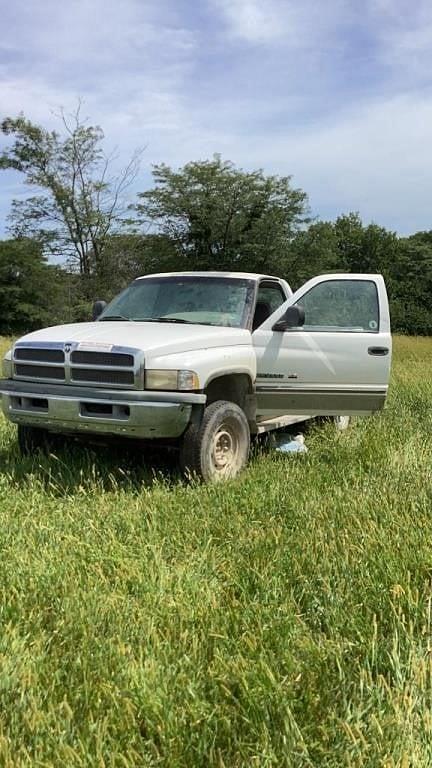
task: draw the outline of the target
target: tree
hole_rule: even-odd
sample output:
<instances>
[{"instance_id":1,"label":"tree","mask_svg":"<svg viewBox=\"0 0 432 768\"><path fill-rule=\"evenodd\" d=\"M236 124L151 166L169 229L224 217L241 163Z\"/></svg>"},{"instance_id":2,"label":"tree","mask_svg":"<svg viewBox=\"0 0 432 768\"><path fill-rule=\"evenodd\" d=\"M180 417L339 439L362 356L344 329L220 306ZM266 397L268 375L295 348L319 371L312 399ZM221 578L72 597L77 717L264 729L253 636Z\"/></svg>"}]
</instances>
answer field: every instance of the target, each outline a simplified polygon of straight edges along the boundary
<instances>
[{"instance_id":1,"label":"tree","mask_svg":"<svg viewBox=\"0 0 432 768\"><path fill-rule=\"evenodd\" d=\"M139 167L140 153L136 152L124 170L116 178L109 174L115 156L105 156L102 146L104 135L100 127L88 125L82 120L79 106L74 115L67 117L63 111L60 115L63 131L63 135L34 124L22 115L16 118L6 117L1 124L2 133L13 138L13 143L0 156L0 169L13 169L22 173L27 184L40 188L42 193L23 200L13 200L10 217L12 234L16 237L36 237L50 250L63 255L85 276L103 273L103 256L108 237L115 230L124 211L123 195L135 177Z\"/></svg>"},{"instance_id":2,"label":"tree","mask_svg":"<svg viewBox=\"0 0 432 768\"><path fill-rule=\"evenodd\" d=\"M309 279L319 274L331 272L341 271L341 261L333 222L318 222L312 224L308 229L298 232L290 246L289 253L285 261L285 276L292 288L298 288Z\"/></svg>"},{"instance_id":3,"label":"tree","mask_svg":"<svg viewBox=\"0 0 432 768\"><path fill-rule=\"evenodd\" d=\"M431 306L432 284L432 232L419 232L410 237L399 239L399 257L393 265L393 280L389 288L389 294L391 299L392 321L393 330L418 335L432 335L432 310Z\"/></svg>"},{"instance_id":4,"label":"tree","mask_svg":"<svg viewBox=\"0 0 432 768\"><path fill-rule=\"evenodd\" d=\"M287 263L288 273L293 285L299 286L306 280L320 273L339 272L386 272L393 261L398 247L397 235L374 224L365 227L357 213L349 213L338 217L335 222L315 222L306 230L298 233L291 246Z\"/></svg>"},{"instance_id":5,"label":"tree","mask_svg":"<svg viewBox=\"0 0 432 768\"><path fill-rule=\"evenodd\" d=\"M104 274L91 279L92 296L107 299L111 298L137 277L154 272L176 270L176 256L171 242L163 234L147 234L119 233L109 237L104 250Z\"/></svg>"},{"instance_id":6,"label":"tree","mask_svg":"<svg viewBox=\"0 0 432 768\"><path fill-rule=\"evenodd\" d=\"M230 269L256 271L280 271L289 244L295 233L307 220L307 197L304 192L291 186L291 177L265 176L262 170L246 172L215 155L212 160L192 162L176 171L164 164L154 166L153 174L156 187L139 195L139 202L135 207L139 222L165 238L171 245L177 268L198 269Z\"/></svg>"},{"instance_id":7,"label":"tree","mask_svg":"<svg viewBox=\"0 0 432 768\"><path fill-rule=\"evenodd\" d=\"M321 222L313 224L305 231L299 232L292 242L287 260L286 277L294 287L298 287L308 278L320 273L337 272L382 273L385 279L390 302L393 331L415 334L430 334L432 326L432 311L430 305L430 298L432 291L432 232L421 232L409 238L399 238L395 233L375 224L364 226L358 214L350 213L339 217L333 222Z\"/></svg>"},{"instance_id":8,"label":"tree","mask_svg":"<svg viewBox=\"0 0 432 768\"><path fill-rule=\"evenodd\" d=\"M64 320L66 307L66 275L59 267L47 264L39 243L26 239L0 241L0 335L17 334L30 331L48 325Z\"/></svg>"},{"instance_id":9,"label":"tree","mask_svg":"<svg viewBox=\"0 0 432 768\"><path fill-rule=\"evenodd\" d=\"M334 227L341 264L343 269L352 272L382 272L389 280L395 259L397 259L399 250L399 241L396 234L374 223L364 227L358 213L350 213L338 217L335 222Z\"/></svg>"}]
</instances>

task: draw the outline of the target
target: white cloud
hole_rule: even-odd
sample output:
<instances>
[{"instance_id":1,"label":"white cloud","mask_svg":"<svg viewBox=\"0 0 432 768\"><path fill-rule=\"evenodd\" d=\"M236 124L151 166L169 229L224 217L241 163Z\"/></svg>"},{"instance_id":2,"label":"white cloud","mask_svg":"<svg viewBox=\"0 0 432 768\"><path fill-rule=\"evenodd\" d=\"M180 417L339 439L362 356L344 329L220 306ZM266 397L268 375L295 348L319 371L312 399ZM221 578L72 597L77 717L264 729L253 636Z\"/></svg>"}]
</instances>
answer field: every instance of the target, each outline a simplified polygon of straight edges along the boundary
<instances>
[{"instance_id":1,"label":"white cloud","mask_svg":"<svg viewBox=\"0 0 432 768\"><path fill-rule=\"evenodd\" d=\"M324 3L319 0L277 0L219 0L210 0L213 6L220 14L231 36L252 43L281 43L288 49L309 48L319 40L320 47L325 47L328 38L334 38L336 30L353 15L344 0L334 0Z\"/></svg>"},{"instance_id":2,"label":"white cloud","mask_svg":"<svg viewBox=\"0 0 432 768\"><path fill-rule=\"evenodd\" d=\"M432 105L427 88L420 88L432 65L432 6L422 0L410 6L407 0L367 0L359 7L350 0L209 0L199 8L175 0L122 0L70 0L68 4L47 0L41 5L32 0L18 0L3 15L3 54L0 66L0 113L25 115L51 128L57 123L52 113L62 106L73 111L79 95L84 99L83 112L104 128L110 146L118 144L124 163L136 146L146 146L140 189L149 181L149 163L165 161L175 166L219 152L246 168L262 167L271 173L294 173L294 183L308 191L315 212L328 216L357 208L364 217L404 231L431 226L429 206L432 190L432 162L429 158ZM16 176L1 176L0 212L4 220L11 198L24 191ZM357 83L357 68L365 66Z\"/></svg>"},{"instance_id":3,"label":"white cloud","mask_svg":"<svg viewBox=\"0 0 432 768\"><path fill-rule=\"evenodd\" d=\"M430 77L430 68L432 64L432 6L429 0L418 0L414 3L407 0L368 0L366 7L366 16L373 31L378 45L378 58L393 72L396 86L403 87L408 81L421 82Z\"/></svg>"},{"instance_id":4,"label":"white cloud","mask_svg":"<svg viewBox=\"0 0 432 768\"><path fill-rule=\"evenodd\" d=\"M60 67L65 63L77 66L91 62L95 65L109 64L110 68L122 70L129 64L143 62L158 49L158 58L153 61L156 70L160 61L165 61L166 55L179 54L182 50L187 52L194 44L194 39L191 31L183 27L177 14L166 11L166 3L143 3L138 0L125 0L121 3L110 0L72 0L68 3L59 3L55 0L44 0L43 4L16 0L10 17L8 33L5 43L11 48L11 39L16 50L26 55L28 51L33 52L39 67L46 65L52 77L56 75L55 66ZM69 76L73 76L74 70L69 70Z\"/></svg>"},{"instance_id":5,"label":"white cloud","mask_svg":"<svg viewBox=\"0 0 432 768\"><path fill-rule=\"evenodd\" d=\"M279 9L274 0L267 0L265 5L259 0L215 0L214 5L221 13L230 30L231 34L252 42L259 42L272 40L279 37L281 32L279 20Z\"/></svg>"},{"instance_id":6,"label":"white cloud","mask_svg":"<svg viewBox=\"0 0 432 768\"><path fill-rule=\"evenodd\" d=\"M431 151L432 101L422 94L407 94L367 103L301 131L287 131L286 135L273 140L265 153L265 165L267 169L294 174L294 183L311 192L311 202L315 213L320 213L325 217L337 212L356 210L368 221L373 220L405 234L421 228L432 228L430 201L432 197L432 155ZM248 144L247 156L252 164L258 163L263 157L260 146ZM242 160L247 159L243 151Z\"/></svg>"}]
</instances>

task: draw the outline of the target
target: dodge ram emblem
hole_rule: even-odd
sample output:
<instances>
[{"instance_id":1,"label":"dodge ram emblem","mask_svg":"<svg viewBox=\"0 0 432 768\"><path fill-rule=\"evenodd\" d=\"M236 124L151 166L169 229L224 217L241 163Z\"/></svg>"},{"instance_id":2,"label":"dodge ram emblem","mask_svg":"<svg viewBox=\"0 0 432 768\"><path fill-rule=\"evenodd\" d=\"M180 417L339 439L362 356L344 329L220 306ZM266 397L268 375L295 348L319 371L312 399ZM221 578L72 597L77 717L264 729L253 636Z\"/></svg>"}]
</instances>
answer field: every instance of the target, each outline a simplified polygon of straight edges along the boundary
<instances>
[{"instance_id":1,"label":"dodge ram emblem","mask_svg":"<svg viewBox=\"0 0 432 768\"><path fill-rule=\"evenodd\" d=\"M71 343L67 343L64 345L64 349L65 353L69 354L71 350L72 345Z\"/></svg>"}]
</instances>

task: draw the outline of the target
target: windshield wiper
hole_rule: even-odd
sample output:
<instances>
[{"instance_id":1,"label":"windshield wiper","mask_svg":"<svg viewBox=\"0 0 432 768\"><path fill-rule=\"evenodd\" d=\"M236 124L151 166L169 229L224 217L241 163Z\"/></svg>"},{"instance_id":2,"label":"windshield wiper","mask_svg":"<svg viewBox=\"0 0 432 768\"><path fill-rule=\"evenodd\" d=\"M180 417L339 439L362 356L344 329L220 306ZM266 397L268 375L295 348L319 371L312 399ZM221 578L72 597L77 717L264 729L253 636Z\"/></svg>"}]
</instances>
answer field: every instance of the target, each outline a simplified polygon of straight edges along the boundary
<instances>
[{"instance_id":1,"label":"windshield wiper","mask_svg":"<svg viewBox=\"0 0 432 768\"><path fill-rule=\"evenodd\" d=\"M146 317L142 318L136 318L136 321L141 322L149 322L170 323L193 324L195 324L194 321L186 320L181 318L167 317Z\"/></svg>"},{"instance_id":2,"label":"windshield wiper","mask_svg":"<svg viewBox=\"0 0 432 768\"><path fill-rule=\"evenodd\" d=\"M131 321L132 323L132 319L124 316L122 315L108 315L101 318L100 318L99 322L106 321Z\"/></svg>"},{"instance_id":3,"label":"windshield wiper","mask_svg":"<svg viewBox=\"0 0 432 768\"><path fill-rule=\"evenodd\" d=\"M172 317L168 316L152 317L123 318L122 316L110 316L102 319L128 319L135 322L169 323L201 325L217 327L232 327L230 326L221 326L217 323L206 322L194 320L194 321L181 318Z\"/></svg>"},{"instance_id":4,"label":"windshield wiper","mask_svg":"<svg viewBox=\"0 0 432 768\"><path fill-rule=\"evenodd\" d=\"M178 318L166 316L162 317L155 318L156 323L157 322L176 323L187 324L194 324L194 321L187 320L182 318Z\"/></svg>"}]
</instances>

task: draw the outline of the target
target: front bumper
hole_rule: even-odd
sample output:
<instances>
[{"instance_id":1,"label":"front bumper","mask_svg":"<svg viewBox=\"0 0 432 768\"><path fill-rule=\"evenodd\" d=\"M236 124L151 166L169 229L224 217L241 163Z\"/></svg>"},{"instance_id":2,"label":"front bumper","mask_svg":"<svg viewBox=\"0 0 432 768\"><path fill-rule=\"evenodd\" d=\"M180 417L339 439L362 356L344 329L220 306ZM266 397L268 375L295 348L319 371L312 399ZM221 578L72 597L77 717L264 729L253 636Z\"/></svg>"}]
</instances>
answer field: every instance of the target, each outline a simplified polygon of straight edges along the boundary
<instances>
[{"instance_id":1,"label":"front bumper","mask_svg":"<svg viewBox=\"0 0 432 768\"><path fill-rule=\"evenodd\" d=\"M2 397L2 408L6 418L14 423L44 428L56 433L101 434L134 438L177 438L183 433L191 419L193 408L205 406L206 396L200 393L101 390L93 387L83 387L29 383L4 378L0 383L0 393Z\"/></svg>"}]
</instances>

